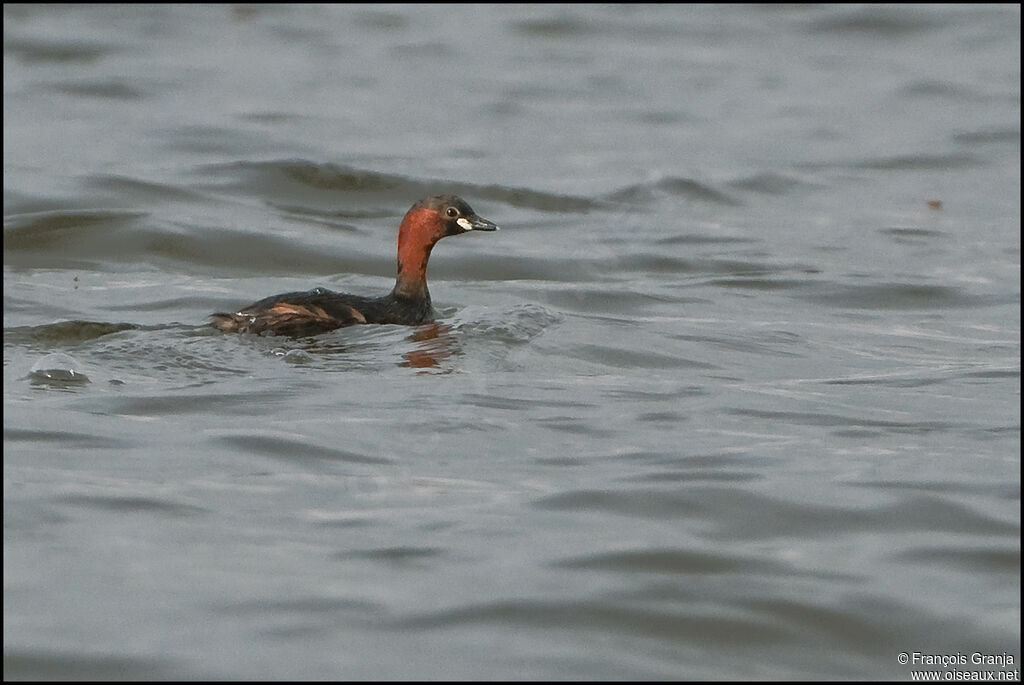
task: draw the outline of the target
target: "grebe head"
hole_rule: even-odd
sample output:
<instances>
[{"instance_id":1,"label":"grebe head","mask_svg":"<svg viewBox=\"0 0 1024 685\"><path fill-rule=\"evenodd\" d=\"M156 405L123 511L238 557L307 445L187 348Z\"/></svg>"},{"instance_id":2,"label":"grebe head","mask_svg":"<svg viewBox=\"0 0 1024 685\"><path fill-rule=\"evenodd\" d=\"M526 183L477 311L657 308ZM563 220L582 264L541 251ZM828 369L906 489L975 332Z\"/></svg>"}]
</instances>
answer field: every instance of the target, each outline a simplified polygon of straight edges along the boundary
<instances>
[{"instance_id":1,"label":"grebe head","mask_svg":"<svg viewBox=\"0 0 1024 685\"><path fill-rule=\"evenodd\" d=\"M403 220L401 228L410 230L400 230L400 242L425 242L432 244L444 237L461 234L471 231L496 231L500 228L492 222L477 215L465 201L455 195L437 195L422 199L411 207ZM407 233L407 237L403 237L403 233Z\"/></svg>"},{"instance_id":2,"label":"grebe head","mask_svg":"<svg viewBox=\"0 0 1024 685\"><path fill-rule=\"evenodd\" d=\"M429 256L434 245L442 238L474 231L499 231L496 224L477 215L465 201L455 195L438 195L425 198L414 204L406 214L399 228L398 243L398 276L393 293L407 297L427 298L426 273Z\"/></svg>"}]
</instances>

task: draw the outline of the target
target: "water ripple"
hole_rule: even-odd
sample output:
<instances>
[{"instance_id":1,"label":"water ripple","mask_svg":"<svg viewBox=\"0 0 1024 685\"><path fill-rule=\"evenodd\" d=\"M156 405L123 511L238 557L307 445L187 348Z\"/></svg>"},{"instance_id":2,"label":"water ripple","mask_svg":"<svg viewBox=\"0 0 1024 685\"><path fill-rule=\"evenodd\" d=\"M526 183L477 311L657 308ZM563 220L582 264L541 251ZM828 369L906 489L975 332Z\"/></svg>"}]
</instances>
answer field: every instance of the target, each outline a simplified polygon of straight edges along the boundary
<instances>
[{"instance_id":1,"label":"water ripple","mask_svg":"<svg viewBox=\"0 0 1024 685\"><path fill-rule=\"evenodd\" d=\"M369 464L392 464L393 460L309 443L305 438L280 434L262 432L230 435L223 435L213 438L214 442L220 442L251 454L256 454L296 462L324 461Z\"/></svg>"},{"instance_id":2,"label":"water ripple","mask_svg":"<svg viewBox=\"0 0 1024 685\"><path fill-rule=\"evenodd\" d=\"M1006 303L1004 298L997 299L969 294L960 288L936 285L895 283L881 283L883 284L833 286L827 287L825 292L802 293L797 296L810 301L828 305L856 309L906 309L910 310L959 308L989 306Z\"/></svg>"},{"instance_id":3,"label":"water ripple","mask_svg":"<svg viewBox=\"0 0 1024 685\"><path fill-rule=\"evenodd\" d=\"M586 198L555 194L536 190L493 185L481 185L445 179L417 179L402 175L385 173L343 165L296 160L264 162L239 162L226 165L212 165L204 168L205 174L217 177L238 177L234 182L221 181L216 187L274 196L292 198L302 196L312 201L308 191L324 192L321 199L336 205L344 200L345 194L358 195L362 208L356 216L400 216L406 208L394 209L393 198L397 196L418 197L435 194L442 189L446 192L542 211L567 212L585 212L603 207L604 203ZM365 206L375 200L382 204L368 215Z\"/></svg>"}]
</instances>

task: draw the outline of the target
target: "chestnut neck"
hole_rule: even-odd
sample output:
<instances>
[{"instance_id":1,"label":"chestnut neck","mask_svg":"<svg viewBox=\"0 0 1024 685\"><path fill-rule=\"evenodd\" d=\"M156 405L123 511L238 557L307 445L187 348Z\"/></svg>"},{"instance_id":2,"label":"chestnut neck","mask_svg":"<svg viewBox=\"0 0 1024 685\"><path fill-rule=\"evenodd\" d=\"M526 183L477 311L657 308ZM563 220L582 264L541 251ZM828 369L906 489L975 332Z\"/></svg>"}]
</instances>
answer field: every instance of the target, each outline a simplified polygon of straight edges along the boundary
<instances>
[{"instance_id":1,"label":"chestnut neck","mask_svg":"<svg viewBox=\"0 0 1024 685\"><path fill-rule=\"evenodd\" d=\"M398 269L396 283L391 294L407 299L428 302L430 298L426 280L427 265L432 248L443 235L443 230L437 212L420 210L407 213L399 229L398 244Z\"/></svg>"}]
</instances>

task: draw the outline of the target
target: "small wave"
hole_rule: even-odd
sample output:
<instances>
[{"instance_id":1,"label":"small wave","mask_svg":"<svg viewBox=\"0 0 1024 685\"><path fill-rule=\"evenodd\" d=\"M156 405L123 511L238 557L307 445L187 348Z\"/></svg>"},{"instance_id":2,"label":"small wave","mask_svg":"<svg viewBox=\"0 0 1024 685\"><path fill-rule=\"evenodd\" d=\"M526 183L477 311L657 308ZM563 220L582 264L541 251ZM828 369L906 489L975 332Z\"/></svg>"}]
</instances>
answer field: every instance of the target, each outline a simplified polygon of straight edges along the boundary
<instances>
[{"instance_id":1,"label":"small wave","mask_svg":"<svg viewBox=\"0 0 1024 685\"><path fill-rule=\"evenodd\" d=\"M928 229L891 227L893 228L879 229L879 233L892 237L898 242L917 242L924 239L939 238L946 237L945 232Z\"/></svg>"},{"instance_id":2,"label":"small wave","mask_svg":"<svg viewBox=\"0 0 1024 685\"><path fill-rule=\"evenodd\" d=\"M863 34L872 38L902 38L914 33L932 30L936 25L935 14L927 11L923 12L911 7L904 8L871 6L846 8L836 7L834 14L808 23L806 28L810 33L839 34Z\"/></svg>"},{"instance_id":3,"label":"small wave","mask_svg":"<svg viewBox=\"0 0 1024 685\"><path fill-rule=\"evenodd\" d=\"M301 437L283 433L265 432L248 432L217 437L215 441L223 443L249 454L257 454L287 461L306 463L316 461L324 461L366 464L390 464L393 460L315 444Z\"/></svg>"},{"instance_id":4,"label":"small wave","mask_svg":"<svg viewBox=\"0 0 1024 685\"><path fill-rule=\"evenodd\" d=\"M1015 550L991 546L978 549L964 549L959 546L949 546L937 544L929 546L921 546L892 553L890 557L896 560L919 564L932 568L959 567L968 573L977 574L1000 573L1009 578L1019 575L1021 562L1019 548Z\"/></svg>"},{"instance_id":5,"label":"small wave","mask_svg":"<svg viewBox=\"0 0 1024 685\"><path fill-rule=\"evenodd\" d=\"M140 100L145 97L145 93L120 79L108 79L80 82L60 82L49 85L47 89L57 93L87 98L94 98L98 100L122 100L127 101Z\"/></svg>"},{"instance_id":6,"label":"small wave","mask_svg":"<svg viewBox=\"0 0 1024 685\"><path fill-rule=\"evenodd\" d=\"M969 154L949 153L951 154L922 154L874 158L861 161L854 164L857 168L880 171L917 171L967 169L980 167L986 164L983 160L975 155Z\"/></svg>"},{"instance_id":7,"label":"small wave","mask_svg":"<svg viewBox=\"0 0 1024 685\"><path fill-rule=\"evenodd\" d=\"M24 326L5 328L4 333L5 343L21 345L73 345L114 333L140 328L136 325L127 323L108 323L76 320L33 326Z\"/></svg>"},{"instance_id":8,"label":"small wave","mask_svg":"<svg viewBox=\"0 0 1024 685\"><path fill-rule=\"evenodd\" d=\"M1020 131L1019 127L1010 127L998 128L972 130L954 134L952 137L953 141L969 145L986 144L998 144L1015 143L1019 145L1020 141Z\"/></svg>"},{"instance_id":9,"label":"small wave","mask_svg":"<svg viewBox=\"0 0 1024 685\"><path fill-rule=\"evenodd\" d=\"M550 327L565 319L562 315L535 304L523 304L501 312L493 313L474 321L468 321L455 324L455 329L472 337L479 337L511 344L522 344L534 339Z\"/></svg>"},{"instance_id":10,"label":"small wave","mask_svg":"<svg viewBox=\"0 0 1024 685\"><path fill-rule=\"evenodd\" d=\"M817 185L792 176L774 172L764 172L730 181L728 185L739 190L755 192L770 195L785 195L801 189L817 188Z\"/></svg>"},{"instance_id":11,"label":"small wave","mask_svg":"<svg viewBox=\"0 0 1024 685\"><path fill-rule=\"evenodd\" d=\"M753 238L729 236L719 236L707 234L678 234L676 235L654 239L653 243L659 245L721 245L744 244L753 244L761 241Z\"/></svg>"},{"instance_id":12,"label":"small wave","mask_svg":"<svg viewBox=\"0 0 1024 685\"><path fill-rule=\"evenodd\" d=\"M576 344L566 351L572 358L617 368L628 369L646 368L651 369L673 369L686 368L713 369L720 368L711 364L647 350L633 349L594 344Z\"/></svg>"},{"instance_id":13,"label":"small wave","mask_svg":"<svg viewBox=\"0 0 1024 685\"><path fill-rule=\"evenodd\" d=\"M659 195L669 195L695 201L700 201L725 206L740 206L742 202L726 193L708 185L690 179L679 177L668 177L652 183L637 184L629 186L605 195L603 199L620 202L644 203L654 201Z\"/></svg>"},{"instance_id":14,"label":"small wave","mask_svg":"<svg viewBox=\"0 0 1024 685\"><path fill-rule=\"evenodd\" d=\"M114 235L124 238L126 227L134 225L140 218L147 216L146 212L116 209L59 209L11 215L4 218L4 260L6 265L20 253L40 252L54 260L55 248L60 247L59 253L74 255L79 247L103 237L109 238Z\"/></svg>"},{"instance_id":15,"label":"small wave","mask_svg":"<svg viewBox=\"0 0 1024 685\"><path fill-rule=\"evenodd\" d=\"M87 507L102 511L108 511L127 514L152 513L162 516L191 516L206 513L207 509L195 505L179 502L167 497L113 494L108 495L79 494L66 497L62 500L69 504Z\"/></svg>"},{"instance_id":16,"label":"small wave","mask_svg":"<svg viewBox=\"0 0 1024 685\"><path fill-rule=\"evenodd\" d=\"M826 305L855 309L902 309L913 310L992 306L1004 303L997 299L967 294L960 289L948 286L889 283L889 284L839 287L824 293L798 294L798 297Z\"/></svg>"},{"instance_id":17,"label":"small wave","mask_svg":"<svg viewBox=\"0 0 1024 685\"><path fill-rule=\"evenodd\" d=\"M261 276L320 276L339 273L377 275L392 274L394 267L393 256L389 258L377 257L341 244L331 245L331 236L306 236L304 240L297 241L281 235L224 229L205 230L195 227L189 230L194 232L183 241L171 231L160 229L141 231L148 239L146 253L150 259L157 257L172 261L177 269L195 273L212 271L222 276L225 272L240 274L255 274Z\"/></svg>"},{"instance_id":18,"label":"small wave","mask_svg":"<svg viewBox=\"0 0 1024 685\"><path fill-rule=\"evenodd\" d=\"M135 200L143 200L155 202L181 202L192 203L209 202L209 197L202 193L175 185L157 182L120 175L109 175L93 174L86 179L86 183L90 188L112 193L118 197L129 197Z\"/></svg>"},{"instance_id":19,"label":"small wave","mask_svg":"<svg viewBox=\"0 0 1024 685\"><path fill-rule=\"evenodd\" d=\"M731 289L745 289L766 292L781 290L798 289L808 285L805 281L790 279L775 279L753 278L740 279L738 278L732 278L728 279L713 279L707 282L714 286Z\"/></svg>"},{"instance_id":20,"label":"small wave","mask_svg":"<svg viewBox=\"0 0 1024 685\"><path fill-rule=\"evenodd\" d=\"M194 673L177 669L170 659L141 658L134 655L95 655L86 646L74 651L25 650L12 647L4 650L4 677L14 680L26 680L47 679L58 680L94 680L98 681L163 679L172 680L196 677Z\"/></svg>"},{"instance_id":21,"label":"small wave","mask_svg":"<svg viewBox=\"0 0 1024 685\"><path fill-rule=\"evenodd\" d=\"M4 433L4 441L12 441L69 447L76 449L113 449L122 450L134 447L140 446L135 440L95 435L86 433L56 430L23 429L5 428Z\"/></svg>"},{"instance_id":22,"label":"small wave","mask_svg":"<svg viewBox=\"0 0 1024 685\"><path fill-rule=\"evenodd\" d=\"M670 574L687 576L692 575L733 573L783 576L816 575L803 572L789 564L757 555L739 555L670 548L652 548L610 552L603 552L560 560L551 564L554 568L617 572Z\"/></svg>"},{"instance_id":23,"label":"small wave","mask_svg":"<svg viewBox=\"0 0 1024 685\"><path fill-rule=\"evenodd\" d=\"M245 182L236 182L228 186L258 195L261 199L284 196L294 203L294 197L302 197L305 202L328 202L335 212L341 211L338 204L345 203L356 206L355 213L345 214L352 217L383 217L400 216L407 208L395 198L414 199L443 192L462 195L472 204L475 199L494 201L541 211L570 212L584 212L604 207L606 203L584 197L561 195L528 189L494 185L481 185L442 179L420 179L330 163L316 163L305 160L279 160L259 162L244 161L204 167L204 172L213 176L237 175ZM311 192L325 191L323 196L309 197Z\"/></svg>"},{"instance_id":24,"label":"small wave","mask_svg":"<svg viewBox=\"0 0 1024 685\"><path fill-rule=\"evenodd\" d=\"M121 49L111 44L106 44L81 40L72 41L62 40L49 40L30 38L17 38L5 36L4 50L30 64L68 64L81 65L95 62Z\"/></svg>"},{"instance_id":25,"label":"small wave","mask_svg":"<svg viewBox=\"0 0 1024 685\"><path fill-rule=\"evenodd\" d=\"M551 289L539 293L545 300L562 308L581 313L636 314L665 303L677 303L684 298L670 298L642 292L631 292L624 290L614 290L584 286Z\"/></svg>"},{"instance_id":26,"label":"small wave","mask_svg":"<svg viewBox=\"0 0 1024 685\"><path fill-rule=\"evenodd\" d=\"M514 24L514 30L523 35L531 37L563 39L578 36L586 35L594 32L595 28L592 23L570 16L533 19L519 21Z\"/></svg>"},{"instance_id":27,"label":"small wave","mask_svg":"<svg viewBox=\"0 0 1024 685\"><path fill-rule=\"evenodd\" d=\"M822 412L802 412L757 410L741 408L726 408L724 413L796 425L806 425L842 429L857 429L870 428L897 434L911 434L920 435L934 433L948 433L958 428L957 424L940 421L898 421Z\"/></svg>"}]
</instances>

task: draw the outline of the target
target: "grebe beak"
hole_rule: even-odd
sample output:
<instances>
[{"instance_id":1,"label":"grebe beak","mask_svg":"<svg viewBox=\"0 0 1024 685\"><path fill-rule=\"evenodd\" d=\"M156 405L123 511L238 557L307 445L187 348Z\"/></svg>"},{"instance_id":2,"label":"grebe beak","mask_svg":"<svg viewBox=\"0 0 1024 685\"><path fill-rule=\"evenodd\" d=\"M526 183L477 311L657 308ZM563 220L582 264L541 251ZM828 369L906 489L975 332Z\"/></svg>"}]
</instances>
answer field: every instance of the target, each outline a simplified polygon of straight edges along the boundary
<instances>
[{"instance_id":1,"label":"grebe beak","mask_svg":"<svg viewBox=\"0 0 1024 685\"><path fill-rule=\"evenodd\" d=\"M479 216L474 215L470 217L461 217L455 222L466 231L476 230L483 231L496 231L500 229L496 224Z\"/></svg>"}]
</instances>

